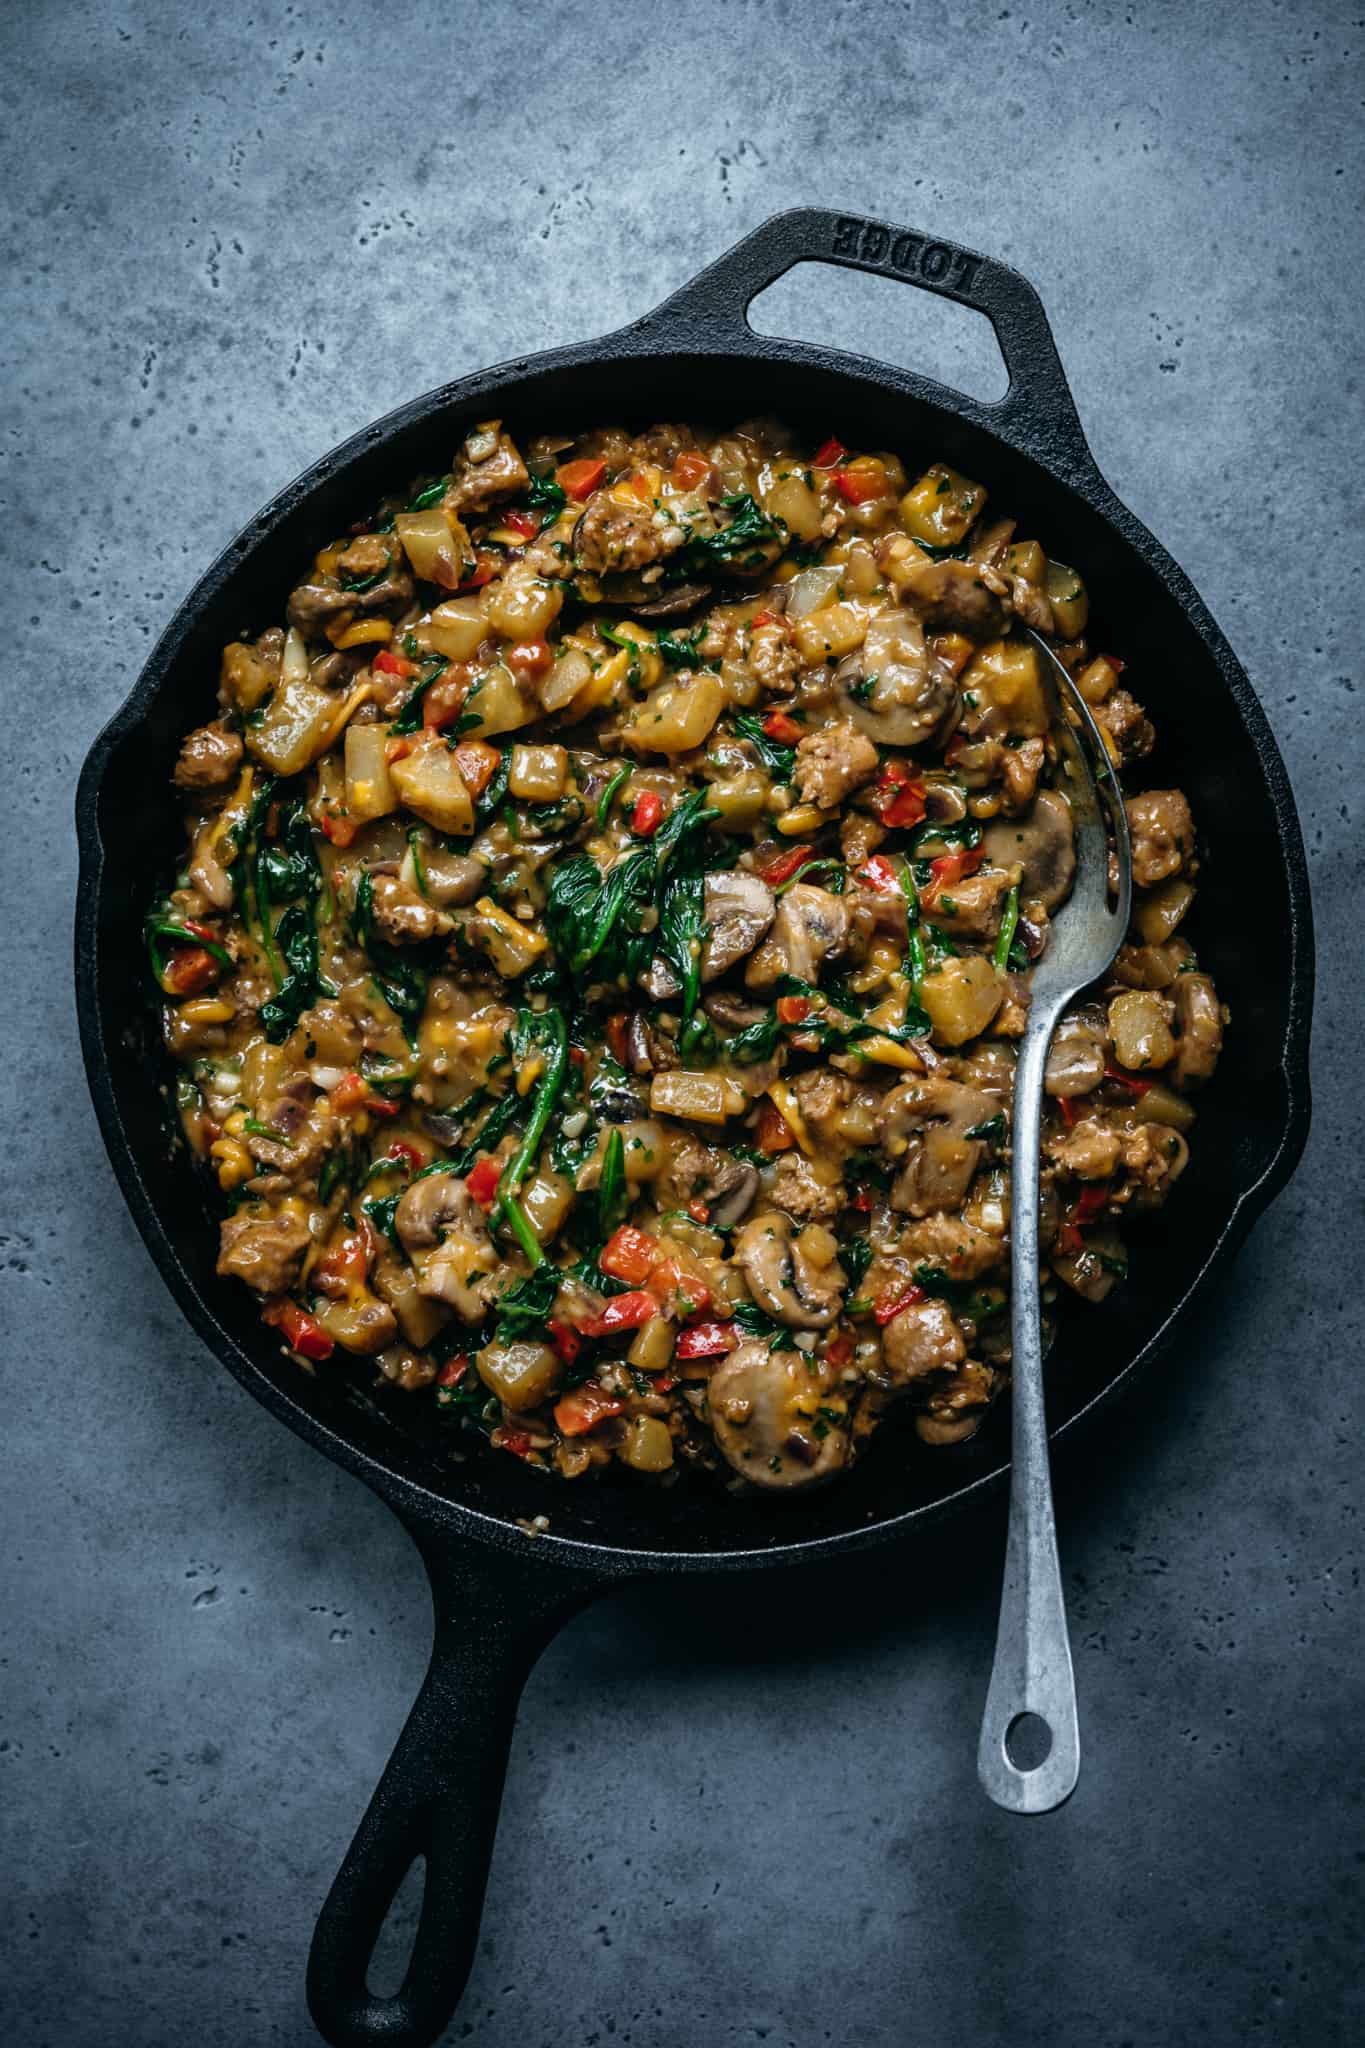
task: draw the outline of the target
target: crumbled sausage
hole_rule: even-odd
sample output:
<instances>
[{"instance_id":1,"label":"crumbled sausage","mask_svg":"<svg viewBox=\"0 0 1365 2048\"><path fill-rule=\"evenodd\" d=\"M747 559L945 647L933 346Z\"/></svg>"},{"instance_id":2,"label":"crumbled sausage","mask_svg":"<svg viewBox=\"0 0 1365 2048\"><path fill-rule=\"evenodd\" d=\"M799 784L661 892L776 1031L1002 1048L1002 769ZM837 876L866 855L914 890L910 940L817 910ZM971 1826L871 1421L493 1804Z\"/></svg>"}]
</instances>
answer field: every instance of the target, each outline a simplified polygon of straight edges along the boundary
<instances>
[{"instance_id":1,"label":"crumbled sausage","mask_svg":"<svg viewBox=\"0 0 1365 2048\"><path fill-rule=\"evenodd\" d=\"M847 721L824 727L798 742L793 780L802 800L828 810L840 805L849 794L873 780L879 771L876 745Z\"/></svg>"}]
</instances>

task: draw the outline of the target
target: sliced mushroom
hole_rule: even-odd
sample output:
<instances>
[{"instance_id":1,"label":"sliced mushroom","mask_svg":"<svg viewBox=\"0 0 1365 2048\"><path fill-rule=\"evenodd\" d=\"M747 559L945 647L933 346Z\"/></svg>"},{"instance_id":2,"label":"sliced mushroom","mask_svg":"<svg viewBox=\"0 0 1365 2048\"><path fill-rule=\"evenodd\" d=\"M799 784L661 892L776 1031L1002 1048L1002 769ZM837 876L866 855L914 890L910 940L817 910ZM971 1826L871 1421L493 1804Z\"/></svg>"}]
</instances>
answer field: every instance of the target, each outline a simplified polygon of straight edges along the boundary
<instances>
[{"instance_id":1,"label":"sliced mushroom","mask_svg":"<svg viewBox=\"0 0 1365 2048\"><path fill-rule=\"evenodd\" d=\"M1045 789L1039 792L1027 817L994 821L983 834L982 844L989 862L997 867L1021 866L1021 895L1026 901L1039 900L1050 914L1067 896L1073 884L1076 865L1073 822L1069 805L1059 793Z\"/></svg>"},{"instance_id":2,"label":"sliced mushroom","mask_svg":"<svg viewBox=\"0 0 1365 2048\"><path fill-rule=\"evenodd\" d=\"M838 1243L822 1225L812 1225L793 1239L791 1220L783 1213L768 1211L744 1224L735 1241L733 1260L744 1274L754 1299L774 1318L796 1329L825 1328L838 1317L848 1279L838 1261Z\"/></svg>"},{"instance_id":3,"label":"sliced mushroom","mask_svg":"<svg viewBox=\"0 0 1365 2048\"><path fill-rule=\"evenodd\" d=\"M987 1365L968 1359L942 1388L935 1389L925 1410L916 1417L916 1433L925 1444L940 1446L961 1442L975 1433L1003 1382L1003 1377Z\"/></svg>"},{"instance_id":4,"label":"sliced mushroom","mask_svg":"<svg viewBox=\"0 0 1365 2048\"><path fill-rule=\"evenodd\" d=\"M926 557L908 560L901 566L896 579L900 594L913 606L932 630L963 633L979 641L999 637L1008 625L1008 610L1001 597L983 578L979 564L955 559L938 560Z\"/></svg>"},{"instance_id":5,"label":"sliced mushroom","mask_svg":"<svg viewBox=\"0 0 1365 2048\"><path fill-rule=\"evenodd\" d=\"M406 1191L394 1211L396 1231L418 1274L418 1292L425 1297L447 1303L468 1323L480 1320L493 1294L491 1278L499 1259L489 1237L484 1216L462 1180L450 1171L418 1178Z\"/></svg>"},{"instance_id":6,"label":"sliced mushroom","mask_svg":"<svg viewBox=\"0 0 1365 2048\"><path fill-rule=\"evenodd\" d=\"M850 1434L821 1398L821 1375L812 1373L810 1360L798 1350L770 1350L764 1340L750 1340L734 1349L714 1371L708 1386L708 1415L718 1448L732 1468L756 1486L776 1490L820 1483L835 1476L849 1462Z\"/></svg>"},{"instance_id":7,"label":"sliced mushroom","mask_svg":"<svg viewBox=\"0 0 1365 2048\"><path fill-rule=\"evenodd\" d=\"M778 903L771 933L750 961L744 980L750 989L768 989L784 974L812 983L818 982L822 966L835 963L847 950L856 931L871 925L872 913L858 898L839 897L817 886L797 882L788 887Z\"/></svg>"},{"instance_id":8,"label":"sliced mushroom","mask_svg":"<svg viewBox=\"0 0 1365 2048\"><path fill-rule=\"evenodd\" d=\"M844 694L841 709L863 733L881 745L908 747L920 744L945 722L958 701L953 675L928 652L922 627L909 611L891 610L879 614L870 624L862 649L839 666L835 679Z\"/></svg>"},{"instance_id":9,"label":"sliced mushroom","mask_svg":"<svg viewBox=\"0 0 1365 2048\"><path fill-rule=\"evenodd\" d=\"M982 1157L984 1140L968 1133L1002 1114L999 1099L937 1075L910 1078L893 1089L883 1103L879 1128L883 1150L903 1164L892 1192L892 1206L917 1218L960 1207Z\"/></svg>"},{"instance_id":10,"label":"sliced mushroom","mask_svg":"<svg viewBox=\"0 0 1365 2048\"><path fill-rule=\"evenodd\" d=\"M489 870L484 863L469 856L427 849L422 856L422 871L425 895L433 903L442 908L471 903L486 889Z\"/></svg>"},{"instance_id":11,"label":"sliced mushroom","mask_svg":"<svg viewBox=\"0 0 1365 2048\"><path fill-rule=\"evenodd\" d=\"M1192 971L1176 974L1173 990L1179 1036L1173 1073L1174 1082L1180 1087L1209 1078L1215 1070L1223 1042L1222 1012L1213 983L1206 975Z\"/></svg>"},{"instance_id":12,"label":"sliced mushroom","mask_svg":"<svg viewBox=\"0 0 1365 2048\"><path fill-rule=\"evenodd\" d=\"M706 984L715 980L755 948L773 923L778 908L772 890L758 876L738 871L707 876L704 887L704 915L709 928L701 956L701 978ZM666 961L657 957L642 980L646 991L657 1000L666 1000L679 992L680 983Z\"/></svg>"},{"instance_id":13,"label":"sliced mushroom","mask_svg":"<svg viewBox=\"0 0 1365 2048\"><path fill-rule=\"evenodd\" d=\"M1068 1098L1089 1093L1103 1081L1109 1049L1107 1025L1103 1007L1089 1003L1083 1008L1064 1015L1057 1028L1048 1052L1045 1069L1045 1090L1051 1097Z\"/></svg>"},{"instance_id":14,"label":"sliced mushroom","mask_svg":"<svg viewBox=\"0 0 1365 2048\"><path fill-rule=\"evenodd\" d=\"M709 1204L709 1224L716 1229L727 1230L736 1226L751 1208L760 1186L758 1170L749 1162L731 1161L737 1178Z\"/></svg>"}]
</instances>

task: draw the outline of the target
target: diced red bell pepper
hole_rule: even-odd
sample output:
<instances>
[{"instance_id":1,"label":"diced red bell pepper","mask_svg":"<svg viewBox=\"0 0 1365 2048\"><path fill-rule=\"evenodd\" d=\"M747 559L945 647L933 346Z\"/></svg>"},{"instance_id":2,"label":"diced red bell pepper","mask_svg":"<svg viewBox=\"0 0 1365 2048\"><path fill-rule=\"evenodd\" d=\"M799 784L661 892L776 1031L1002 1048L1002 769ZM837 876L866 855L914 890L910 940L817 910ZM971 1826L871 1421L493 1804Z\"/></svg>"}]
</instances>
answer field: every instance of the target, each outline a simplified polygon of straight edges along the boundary
<instances>
[{"instance_id":1,"label":"diced red bell pepper","mask_svg":"<svg viewBox=\"0 0 1365 2048\"><path fill-rule=\"evenodd\" d=\"M589 1383L562 1396L555 1404L554 1413L556 1424L563 1436L572 1437L588 1433L602 1421L624 1412L624 1402L597 1386Z\"/></svg>"},{"instance_id":2,"label":"diced red bell pepper","mask_svg":"<svg viewBox=\"0 0 1365 2048\"><path fill-rule=\"evenodd\" d=\"M903 893L900 873L890 860L877 853L868 858L857 871L860 878L877 893L884 894Z\"/></svg>"},{"instance_id":3,"label":"diced red bell pepper","mask_svg":"<svg viewBox=\"0 0 1365 2048\"><path fill-rule=\"evenodd\" d=\"M675 1356L687 1360L723 1356L736 1347L737 1340L734 1324L730 1322L709 1321L689 1326L680 1331L675 1344Z\"/></svg>"},{"instance_id":4,"label":"diced red bell pepper","mask_svg":"<svg viewBox=\"0 0 1365 2048\"><path fill-rule=\"evenodd\" d=\"M490 582L503 566L503 558L492 550L476 550L474 568L458 587L458 592L462 594L478 590Z\"/></svg>"},{"instance_id":5,"label":"diced red bell pepper","mask_svg":"<svg viewBox=\"0 0 1365 2048\"><path fill-rule=\"evenodd\" d=\"M438 1370L436 1381L437 1388L451 1388L459 1384L468 1373L470 1360L466 1357L448 1359Z\"/></svg>"},{"instance_id":6,"label":"diced red bell pepper","mask_svg":"<svg viewBox=\"0 0 1365 2048\"><path fill-rule=\"evenodd\" d=\"M631 814L630 829L634 837L649 838L657 829L663 817L663 799L657 792L646 790L637 797Z\"/></svg>"},{"instance_id":7,"label":"diced red bell pepper","mask_svg":"<svg viewBox=\"0 0 1365 2048\"><path fill-rule=\"evenodd\" d=\"M757 1136L759 1148L770 1156L790 1149L797 1143L794 1134L776 1105L769 1101L764 1103L759 1115L757 1126Z\"/></svg>"},{"instance_id":8,"label":"diced red bell pepper","mask_svg":"<svg viewBox=\"0 0 1365 2048\"><path fill-rule=\"evenodd\" d=\"M526 1431L507 1425L500 1425L491 1432L490 1440L493 1445L523 1459L529 1455L532 1449L532 1439Z\"/></svg>"},{"instance_id":9,"label":"diced red bell pepper","mask_svg":"<svg viewBox=\"0 0 1365 2048\"><path fill-rule=\"evenodd\" d=\"M1091 1223L1106 1207L1109 1197L1109 1185L1107 1181L1084 1186L1070 1212L1070 1219L1081 1226Z\"/></svg>"},{"instance_id":10,"label":"diced red bell pepper","mask_svg":"<svg viewBox=\"0 0 1365 2048\"><path fill-rule=\"evenodd\" d=\"M366 1100L368 1093L368 1084L357 1071L346 1072L329 1094L329 1104L334 1113L346 1114L360 1107Z\"/></svg>"},{"instance_id":11,"label":"diced red bell pepper","mask_svg":"<svg viewBox=\"0 0 1365 2048\"><path fill-rule=\"evenodd\" d=\"M817 468L832 468L847 456L847 450L837 438L831 436L822 444L813 457L813 466Z\"/></svg>"},{"instance_id":12,"label":"diced red bell pepper","mask_svg":"<svg viewBox=\"0 0 1365 2048\"><path fill-rule=\"evenodd\" d=\"M817 857L813 848L807 845L792 848L781 853L759 871L761 877L771 887L775 887L794 876L803 866Z\"/></svg>"},{"instance_id":13,"label":"diced red bell pepper","mask_svg":"<svg viewBox=\"0 0 1365 2048\"><path fill-rule=\"evenodd\" d=\"M308 1283L318 1291L336 1299L342 1298L353 1288L363 1284L369 1264L370 1248L367 1236L358 1230L347 1234L335 1245L322 1255L311 1270Z\"/></svg>"},{"instance_id":14,"label":"diced red bell pepper","mask_svg":"<svg viewBox=\"0 0 1365 2048\"><path fill-rule=\"evenodd\" d=\"M777 1018L784 1024L795 1024L803 1021L810 1015L811 1007L809 999L803 996L790 996L778 998L776 1005Z\"/></svg>"},{"instance_id":15,"label":"diced red bell pepper","mask_svg":"<svg viewBox=\"0 0 1365 2048\"><path fill-rule=\"evenodd\" d=\"M836 492L849 504L858 506L884 495L887 490L887 474L881 463L871 463L864 468L838 469L831 478Z\"/></svg>"},{"instance_id":16,"label":"diced red bell pepper","mask_svg":"<svg viewBox=\"0 0 1365 2048\"><path fill-rule=\"evenodd\" d=\"M906 1309L926 1299L925 1290L917 1285L912 1285L892 1295L883 1296L874 1306L875 1321L880 1325L885 1326Z\"/></svg>"},{"instance_id":17,"label":"diced red bell pepper","mask_svg":"<svg viewBox=\"0 0 1365 2048\"><path fill-rule=\"evenodd\" d=\"M700 1224L705 1225L709 1222L710 1212L708 1204L699 1197L694 1197L686 1204L687 1212L692 1219Z\"/></svg>"},{"instance_id":18,"label":"diced red bell pepper","mask_svg":"<svg viewBox=\"0 0 1365 2048\"><path fill-rule=\"evenodd\" d=\"M710 478L712 466L707 458L695 451L683 450L676 456L671 475L671 480L677 490L684 491L694 491Z\"/></svg>"},{"instance_id":19,"label":"diced red bell pepper","mask_svg":"<svg viewBox=\"0 0 1365 2048\"><path fill-rule=\"evenodd\" d=\"M554 655L546 640L541 636L514 644L507 653L506 658L508 666L519 679L532 681L546 674L553 665Z\"/></svg>"},{"instance_id":20,"label":"diced red bell pepper","mask_svg":"<svg viewBox=\"0 0 1365 2048\"><path fill-rule=\"evenodd\" d=\"M281 1298L269 1303L262 1312L263 1322L280 1329L290 1347L305 1357L318 1362L328 1358L335 1349L334 1341L313 1316L289 1299Z\"/></svg>"},{"instance_id":21,"label":"diced red bell pepper","mask_svg":"<svg viewBox=\"0 0 1365 2048\"><path fill-rule=\"evenodd\" d=\"M854 1191L850 1199L850 1206L859 1213L870 1213L873 1206L872 1190L865 1186L858 1186Z\"/></svg>"},{"instance_id":22,"label":"diced red bell pepper","mask_svg":"<svg viewBox=\"0 0 1365 2048\"><path fill-rule=\"evenodd\" d=\"M495 1161L487 1157L479 1158L466 1177L466 1186L473 1199L486 1211L491 1210L496 1200L501 1171Z\"/></svg>"},{"instance_id":23,"label":"diced red bell pepper","mask_svg":"<svg viewBox=\"0 0 1365 2048\"><path fill-rule=\"evenodd\" d=\"M1074 1100L1067 1097L1059 1097L1058 1106L1064 1122L1069 1127L1073 1127L1077 1119L1078 1113Z\"/></svg>"},{"instance_id":24,"label":"diced red bell pepper","mask_svg":"<svg viewBox=\"0 0 1365 2048\"><path fill-rule=\"evenodd\" d=\"M626 1066L628 1050L627 1037L629 1020L624 1013L616 1013L608 1018L605 1032L608 1048L619 1065Z\"/></svg>"},{"instance_id":25,"label":"diced red bell pepper","mask_svg":"<svg viewBox=\"0 0 1365 2048\"><path fill-rule=\"evenodd\" d=\"M555 1352L565 1364L573 1364L582 1351L582 1339L579 1333L566 1323L552 1319L546 1326Z\"/></svg>"},{"instance_id":26,"label":"diced red bell pepper","mask_svg":"<svg viewBox=\"0 0 1365 2048\"><path fill-rule=\"evenodd\" d=\"M540 532L540 524L535 515L528 510L514 509L505 513L502 520L503 525L522 539L533 539Z\"/></svg>"},{"instance_id":27,"label":"diced red bell pepper","mask_svg":"<svg viewBox=\"0 0 1365 2048\"><path fill-rule=\"evenodd\" d=\"M165 965L161 983L165 992L178 996L186 996L199 993L212 984L220 972L219 964L209 952L200 946L188 947L176 947Z\"/></svg>"},{"instance_id":28,"label":"diced red bell pepper","mask_svg":"<svg viewBox=\"0 0 1365 2048\"><path fill-rule=\"evenodd\" d=\"M1105 1068L1106 1076L1124 1086L1137 1097L1144 1095L1153 1085L1151 1081L1130 1073L1111 1062L1107 1062Z\"/></svg>"},{"instance_id":29,"label":"diced red bell pepper","mask_svg":"<svg viewBox=\"0 0 1365 2048\"><path fill-rule=\"evenodd\" d=\"M600 1314L579 1324L583 1335L591 1337L606 1337L621 1332L638 1328L659 1313L658 1303L651 1294L641 1291L633 1291L608 1300Z\"/></svg>"},{"instance_id":30,"label":"diced red bell pepper","mask_svg":"<svg viewBox=\"0 0 1365 2048\"><path fill-rule=\"evenodd\" d=\"M427 692L422 702L422 719L424 731L429 733L440 731L455 723L462 714L470 683L469 673L463 665L447 671Z\"/></svg>"},{"instance_id":31,"label":"diced red bell pepper","mask_svg":"<svg viewBox=\"0 0 1365 2048\"><path fill-rule=\"evenodd\" d=\"M569 498L579 501L585 500L600 486L606 476L606 462L601 459L581 458L561 466L556 469L556 481Z\"/></svg>"},{"instance_id":32,"label":"diced red bell pepper","mask_svg":"<svg viewBox=\"0 0 1365 2048\"><path fill-rule=\"evenodd\" d=\"M656 1263L645 1284L662 1309L680 1318L695 1315L709 1308L711 1300L710 1290L698 1274L684 1269L676 1258L665 1258Z\"/></svg>"},{"instance_id":33,"label":"diced red bell pepper","mask_svg":"<svg viewBox=\"0 0 1365 2048\"><path fill-rule=\"evenodd\" d=\"M418 672L416 664L405 657L386 648L376 653L371 662L372 669L380 672L406 678L413 676Z\"/></svg>"},{"instance_id":34,"label":"diced red bell pepper","mask_svg":"<svg viewBox=\"0 0 1365 2048\"><path fill-rule=\"evenodd\" d=\"M347 815L324 810L320 817L321 830L329 842L343 849L352 844L360 829L360 824Z\"/></svg>"},{"instance_id":35,"label":"diced red bell pepper","mask_svg":"<svg viewBox=\"0 0 1365 2048\"><path fill-rule=\"evenodd\" d=\"M1123 659L1112 654L1105 654L1101 656L1116 672L1121 674L1126 668L1127 664Z\"/></svg>"},{"instance_id":36,"label":"diced red bell pepper","mask_svg":"<svg viewBox=\"0 0 1365 2048\"><path fill-rule=\"evenodd\" d=\"M883 823L891 828L906 828L919 823L925 815L925 784L910 764L900 759L892 759L884 765L877 785L872 793L872 802Z\"/></svg>"},{"instance_id":37,"label":"diced red bell pepper","mask_svg":"<svg viewBox=\"0 0 1365 2048\"><path fill-rule=\"evenodd\" d=\"M629 1224L622 1224L615 1230L599 1258L602 1271L632 1286L642 1286L659 1261L662 1251L658 1240L651 1235Z\"/></svg>"},{"instance_id":38,"label":"diced red bell pepper","mask_svg":"<svg viewBox=\"0 0 1365 2048\"><path fill-rule=\"evenodd\" d=\"M499 750L481 741L463 741L454 748L454 758L462 779L471 796L480 796L494 774L500 760Z\"/></svg>"},{"instance_id":39,"label":"diced red bell pepper","mask_svg":"<svg viewBox=\"0 0 1365 2048\"><path fill-rule=\"evenodd\" d=\"M763 721L763 730L769 738L787 745L796 745L804 736L804 728L784 711L776 710L768 714Z\"/></svg>"},{"instance_id":40,"label":"diced red bell pepper","mask_svg":"<svg viewBox=\"0 0 1365 2048\"><path fill-rule=\"evenodd\" d=\"M936 896L946 887L950 887L978 870L985 859L984 849L978 846L972 849L956 848L944 855L937 857L930 862L931 878L930 890Z\"/></svg>"},{"instance_id":41,"label":"diced red bell pepper","mask_svg":"<svg viewBox=\"0 0 1365 2048\"><path fill-rule=\"evenodd\" d=\"M423 1155L417 1146L406 1140L396 1139L391 1142L385 1157L396 1164L403 1165L410 1171L415 1171L425 1163Z\"/></svg>"},{"instance_id":42,"label":"diced red bell pepper","mask_svg":"<svg viewBox=\"0 0 1365 2048\"><path fill-rule=\"evenodd\" d=\"M751 630L771 625L783 623L781 616L767 610L762 610L754 615L750 622Z\"/></svg>"},{"instance_id":43,"label":"diced red bell pepper","mask_svg":"<svg viewBox=\"0 0 1365 2048\"><path fill-rule=\"evenodd\" d=\"M823 1355L828 1364L837 1369L842 1369L851 1364L854 1356L854 1341L846 1332L838 1332L825 1343Z\"/></svg>"}]
</instances>

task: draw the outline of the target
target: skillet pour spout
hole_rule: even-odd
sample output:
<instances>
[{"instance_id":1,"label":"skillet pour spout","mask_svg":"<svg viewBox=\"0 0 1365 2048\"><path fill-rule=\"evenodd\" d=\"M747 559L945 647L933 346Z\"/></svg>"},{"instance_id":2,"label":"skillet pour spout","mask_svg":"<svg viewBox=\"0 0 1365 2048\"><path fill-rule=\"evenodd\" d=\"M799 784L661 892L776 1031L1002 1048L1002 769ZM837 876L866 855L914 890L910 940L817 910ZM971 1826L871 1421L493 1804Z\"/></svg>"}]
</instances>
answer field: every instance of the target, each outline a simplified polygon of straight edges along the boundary
<instances>
[{"instance_id":1,"label":"skillet pour spout","mask_svg":"<svg viewBox=\"0 0 1365 2048\"><path fill-rule=\"evenodd\" d=\"M127 962L141 954L140 912L179 844L170 775L180 734L194 717L210 718L220 649L251 621L274 617L300 563L366 505L455 445L473 422L497 415L514 428L653 416L660 387L683 414L777 412L798 426L934 455L991 482L1064 559L1082 566L1097 618L1125 621L1122 652L1153 678L1148 697L1213 849L1200 878L1207 964L1236 1017L1216 1087L1201 1104L1201 1148L1175 1195L1179 1224L1137 1248L1136 1283L1061 1335L1048 1375L1053 1453L1160 1356L1177 1324L1293 1170L1306 1140L1313 942L1302 840L1283 764L1248 678L1187 578L1105 484L1089 452L1037 292L1013 270L938 236L811 207L772 217L642 320L602 339L481 372L416 399L324 458L259 514L201 580L163 634L131 696L89 751L76 796L81 868L75 927L75 988L89 1086L115 1173L152 1257L196 1332L256 1400L392 1504L417 1541L432 1582L436 1637L429 1676L320 1917L307 1980L313 2018L334 2048L422 2048L449 2023L471 1965L518 1693L553 1630L596 1592L637 1576L744 1569L853 1554L985 1499L1005 1480L1009 1442L1000 1425L933 1459L873 1453L837 1488L772 1504L680 1486L661 1494L608 1486L549 1490L509 1458L452 1461L443 1440L345 1374L306 1376L273 1346L243 1291L215 1274L216 1228L192 1161L170 1138L156 1013ZM1003 400L985 404L896 367L752 331L745 312L758 293L800 261L878 273L969 306L992 321L1011 379ZM425 1893L412 1961L400 1992L378 2000L365 1985L371 1951L395 1890L415 1857L426 1857Z\"/></svg>"}]
</instances>

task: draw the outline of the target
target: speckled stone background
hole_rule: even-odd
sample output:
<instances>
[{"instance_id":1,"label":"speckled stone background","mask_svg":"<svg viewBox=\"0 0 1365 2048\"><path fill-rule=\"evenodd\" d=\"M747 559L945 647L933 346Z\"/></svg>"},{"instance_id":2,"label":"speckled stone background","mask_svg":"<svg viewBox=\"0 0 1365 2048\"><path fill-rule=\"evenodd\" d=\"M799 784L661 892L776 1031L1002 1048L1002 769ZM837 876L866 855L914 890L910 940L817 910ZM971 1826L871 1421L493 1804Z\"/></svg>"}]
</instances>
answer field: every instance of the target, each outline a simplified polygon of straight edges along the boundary
<instances>
[{"instance_id":1,"label":"speckled stone background","mask_svg":"<svg viewBox=\"0 0 1365 2048\"><path fill-rule=\"evenodd\" d=\"M5 1112L0 1174L7 1351L0 1740L0 2038L11 2048L239 2048L311 2041L302 1970L314 1914L421 1677L429 1628L417 1559L385 1510L259 1411L187 1333L124 1214L85 1099L69 988L73 786L82 755L194 577L256 507L322 449L414 392L504 355L603 330L642 310L768 213L799 200L888 215L1004 255L1040 285L1101 468L1195 578L1260 689L1294 777L1313 865L1321 954L1314 1134L1304 1166L1118 1435L1068 1470L1061 1519L1088 1760L1072 1805L1046 1822L1008 1820L978 1796L972 1759L993 1634L999 1523L873 1560L865 1589L831 1576L629 1596L588 1613L545 1656L523 1705L476 1976L450 2037L496 2048L644 2048L1323 2044L1361 2038L1361 866L1361 9L1359 4L920 4L731 0L705 5L43 5L5 9L2 58L5 674ZM994 350L973 316L886 283L806 270L774 290L755 318L998 390Z\"/></svg>"}]
</instances>

